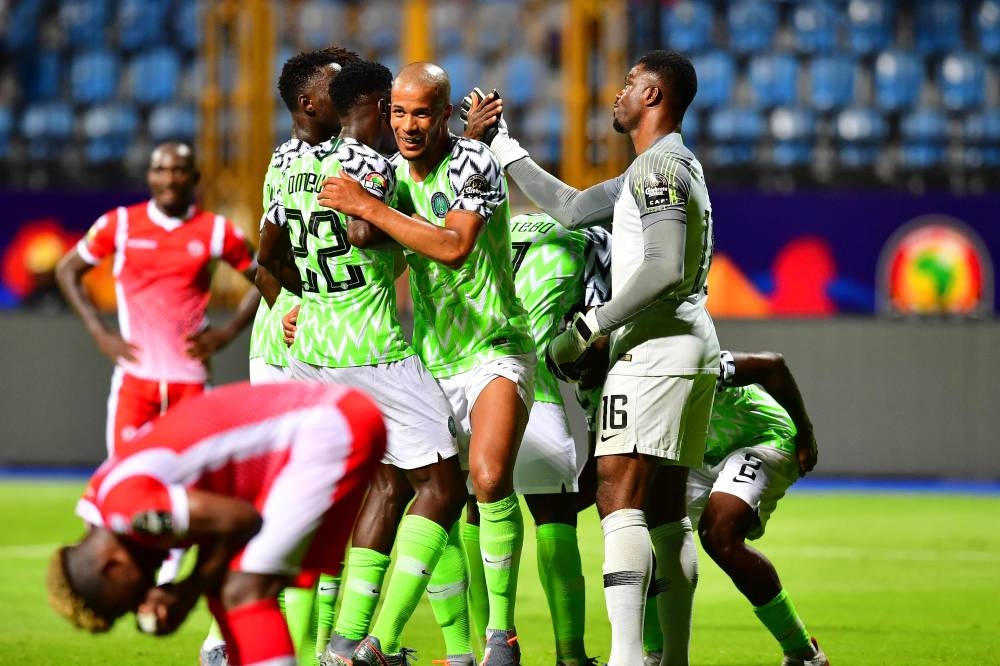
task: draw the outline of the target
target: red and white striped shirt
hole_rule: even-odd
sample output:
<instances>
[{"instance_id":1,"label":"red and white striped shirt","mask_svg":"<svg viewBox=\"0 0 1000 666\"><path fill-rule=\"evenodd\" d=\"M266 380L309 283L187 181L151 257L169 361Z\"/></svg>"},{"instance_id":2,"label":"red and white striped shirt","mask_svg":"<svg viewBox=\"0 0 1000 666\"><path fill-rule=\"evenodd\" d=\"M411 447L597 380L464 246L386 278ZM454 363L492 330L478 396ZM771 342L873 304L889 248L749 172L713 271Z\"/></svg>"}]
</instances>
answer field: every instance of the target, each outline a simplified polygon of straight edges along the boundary
<instances>
[{"instance_id":1,"label":"red and white striped shirt","mask_svg":"<svg viewBox=\"0 0 1000 666\"><path fill-rule=\"evenodd\" d=\"M78 254L89 263L94 265L113 253L119 325L122 337L137 348L135 364L120 358L118 364L129 374L148 380L193 383L207 381L207 370L204 363L185 354L186 338L207 326L206 314L212 270L216 260L221 259L240 271L248 269L254 261L244 236L232 222L224 217L192 206L184 219L167 216L151 201L129 207L120 207L101 216L77 246Z\"/></svg>"}]
</instances>

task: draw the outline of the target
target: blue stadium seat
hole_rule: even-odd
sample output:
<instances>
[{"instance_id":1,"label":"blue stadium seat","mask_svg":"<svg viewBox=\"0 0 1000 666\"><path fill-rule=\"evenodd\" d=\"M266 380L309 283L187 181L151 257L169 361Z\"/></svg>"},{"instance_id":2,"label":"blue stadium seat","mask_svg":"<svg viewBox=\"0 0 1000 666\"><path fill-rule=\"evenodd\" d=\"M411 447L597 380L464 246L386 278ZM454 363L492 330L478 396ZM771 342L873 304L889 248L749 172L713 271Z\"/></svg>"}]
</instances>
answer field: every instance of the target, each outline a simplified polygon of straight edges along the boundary
<instances>
[{"instance_id":1,"label":"blue stadium seat","mask_svg":"<svg viewBox=\"0 0 1000 666\"><path fill-rule=\"evenodd\" d=\"M0 107L0 157L6 158L9 150L9 141L13 131L14 124L13 113L7 106Z\"/></svg>"},{"instance_id":2,"label":"blue stadium seat","mask_svg":"<svg viewBox=\"0 0 1000 666\"><path fill-rule=\"evenodd\" d=\"M74 49L97 47L107 42L106 31L111 22L112 16L110 0L63 0L60 4L58 17L69 46Z\"/></svg>"},{"instance_id":3,"label":"blue stadium seat","mask_svg":"<svg viewBox=\"0 0 1000 666\"><path fill-rule=\"evenodd\" d=\"M478 31L475 37L474 44L477 51L480 55L492 55L508 48L519 41L520 35L520 26L522 21L520 3L516 2L481 2L476 9L476 25L483 26L489 26L489 29Z\"/></svg>"},{"instance_id":4,"label":"blue stadium seat","mask_svg":"<svg viewBox=\"0 0 1000 666\"><path fill-rule=\"evenodd\" d=\"M380 54L398 50L399 46L399 36L401 28L401 11L395 2L384 0L369 0L369 2L361 3L358 15L358 26L360 33L360 37L368 47Z\"/></svg>"},{"instance_id":5,"label":"blue stadium seat","mask_svg":"<svg viewBox=\"0 0 1000 666\"><path fill-rule=\"evenodd\" d=\"M44 5L43 0L24 0L11 4L6 33L4 38L6 51L15 52L29 50L36 48L40 31L38 27Z\"/></svg>"},{"instance_id":6,"label":"blue stadium seat","mask_svg":"<svg viewBox=\"0 0 1000 666\"><path fill-rule=\"evenodd\" d=\"M302 40L302 49L309 50L325 48L333 44L342 44L347 36L348 19L346 13L346 7L341 3L334 0L307 0L300 5L297 19L299 36Z\"/></svg>"},{"instance_id":7,"label":"blue stadium seat","mask_svg":"<svg viewBox=\"0 0 1000 666\"><path fill-rule=\"evenodd\" d=\"M1000 167L1000 109L993 108L970 114L965 118L963 125L964 154L963 155L966 166L970 168L989 167Z\"/></svg>"},{"instance_id":8,"label":"blue stadium seat","mask_svg":"<svg viewBox=\"0 0 1000 666\"><path fill-rule=\"evenodd\" d=\"M764 0L737 0L728 6L729 47L738 54L745 54L761 52L770 48L773 42L778 22L778 11L775 3Z\"/></svg>"},{"instance_id":9,"label":"blue stadium seat","mask_svg":"<svg viewBox=\"0 0 1000 666\"><path fill-rule=\"evenodd\" d=\"M815 144L817 121L816 115L812 110L802 107L778 107L771 112L769 120L770 133L774 140L772 159L772 165L781 168L807 167L812 161Z\"/></svg>"},{"instance_id":10,"label":"blue stadium seat","mask_svg":"<svg viewBox=\"0 0 1000 666\"><path fill-rule=\"evenodd\" d=\"M545 64L533 54L521 52L508 59L506 63L506 73L503 86L501 90L504 100L516 106L526 105L534 99L541 91L545 77Z\"/></svg>"},{"instance_id":11,"label":"blue stadium seat","mask_svg":"<svg viewBox=\"0 0 1000 666\"><path fill-rule=\"evenodd\" d=\"M157 106L152 112L149 118L149 132L151 140L155 143L160 143L168 140L193 141L195 137L197 128L197 121L194 109L187 105ZM287 115L283 105L274 115L283 122L284 130L287 134Z\"/></svg>"},{"instance_id":12,"label":"blue stadium seat","mask_svg":"<svg viewBox=\"0 0 1000 666\"><path fill-rule=\"evenodd\" d=\"M455 0L438 0L432 4L430 17L431 21L431 33L434 43L436 53L442 55L450 53L461 49L463 44L463 31L467 18L464 14L464 8Z\"/></svg>"},{"instance_id":13,"label":"blue stadium seat","mask_svg":"<svg viewBox=\"0 0 1000 666\"><path fill-rule=\"evenodd\" d=\"M705 53L692 58L698 77L699 87L696 95L692 103L692 108L699 109L714 108L728 104L732 96L735 74L735 64L733 58L724 51L719 50Z\"/></svg>"},{"instance_id":14,"label":"blue stadium seat","mask_svg":"<svg viewBox=\"0 0 1000 666\"><path fill-rule=\"evenodd\" d=\"M941 93L943 106L952 111L967 111L981 105L985 96L986 74L986 64L980 55L970 52L956 52L946 56L939 65L937 78Z\"/></svg>"},{"instance_id":15,"label":"blue stadium seat","mask_svg":"<svg viewBox=\"0 0 1000 666\"><path fill-rule=\"evenodd\" d=\"M953 0L918 0L915 9L915 46L917 51L925 55L934 55L959 48L962 40L962 12L961 3Z\"/></svg>"},{"instance_id":16,"label":"blue stadium seat","mask_svg":"<svg viewBox=\"0 0 1000 666\"><path fill-rule=\"evenodd\" d=\"M750 61L747 76L752 99L755 105L764 108L793 104L797 98L798 74L798 63L794 56L784 53L773 53L754 56Z\"/></svg>"},{"instance_id":17,"label":"blue stadium seat","mask_svg":"<svg viewBox=\"0 0 1000 666\"><path fill-rule=\"evenodd\" d=\"M874 96L877 106L887 111L893 112L911 107L917 102L924 79L924 68L923 61L913 53L890 50L880 54L875 61Z\"/></svg>"},{"instance_id":18,"label":"blue stadium seat","mask_svg":"<svg viewBox=\"0 0 1000 666\"><path fill-rule=\"evenodd\" d=\"M124 50L131 51L141 48L162 44L166 36L166 20L170 5L169 0L121 0L118 13L118 22L119 44Z\"/></svg>"},{"instance_id":19,"label":"blue stadium seat","mask_svg":"<svg viewBox=\"0 0 1000 666\"><path fill-rule=\"evenodd\" d=\"M42 50L40 51L19 53L15 59L15 70L22 94L27 102L33 102L44 101L56 98L62 91L62 65L59 53L53 50Z\"/></svg>"},{"instance_id":20,"label":"blue stadium seat","mask_svg":"<svg viewBox=\"0 0 1000 666\"><path fill-rule=\"evenodd\" d=\"M179 0L172 15L173 21L174 43L189 52L196 50L201 43L202 39L203 22L201 16L201 3L196 0Z\"/></svg>"},{"instance_id":21,"label":"blue stadium seat","mask_svg":"<svg viewBox=\"0 0 1000 666\"><path fill-rule=\"evenodd\" d=\"M139 53L133 59L129 67L130 97L136 102L143 105L165 104L177 97L181 68L180 60L176 50L166 47L156 47Z\"/></svg>"},{"instance_id":22,"label":"blue stadium seat","mask_svg":"<svg viewBox=\"0 0 1000 666\"><path fill-rule=\"evenodd\" d=\"M451 93L454 102L459 103L464 95L475 86L479 85L480 69L478 60L468 54L457 52L440 59L439 64L448 74L451 80Z\"/></svg>"},{"instance_id":23,"label":"blue stadium seat","mask_svg":"<svg viewBox=\"0 0 1000 666\"><path fill-rule=\"evenodd\" d=\"M695 146L699 143L703 133L702 121L701 116L696 110L690 108L685 115L682 124L681 132L684 144L690 148Z\"/></svg>"},{"instance_id":24,"label":"blue stadium seat","mask_svg":"<svg viewBox=\"0 0 1000 666\"><path fill-rule=\"evenodd\" d=\"M918 108L903 116L900 127L902 143L901 157L901 166L910 170L925 170L943 165L945 159L948 137L948 120L944 113L937 109L929 108Z\"/></svg>"},{"instance_id":25,"label":"blue stadium seat","mask_svg":"<svg viewBox=\"0 0 1000 666\"><path fill-rule=\"evenodd\" d=\"M980 50L984 53L994 57L1000 54L1000 0L983 0L975 14L973 21L975 34L976 34Z\"/></svg>"},{"instance_id":26,"label":"blue stadium seat","mask_svg":"<svg viewBox=\"0 0 1000 666\"><path fill-rule=\"evenodd\" d=\"M710 46L713 18L712 8L706 3L700 0L683 0L662 11L661 37L666 47L686 54L691 54L703 51Z\"/></svg>"},{"instance_id":27,"label":"blue stadium seat","mask_svg":"<svg viewBox=\"0 0 1000 666\"><path fill-rule=\"evenodd\" d=\"M116 93L119 79L120 65L117 55L110 50L101 48L82 53L73 59L70 72L72 100L79 104L91 104L100 103L110 100Z\"/></svg>"},{"instance_id":28,"label":"blue stadium seat","mask_svg":"<svg viewBox=\"0 0 1000 666\"><path fill-rule=\"evenodd\" d=\"M869 55L886 49L892 43L895 17L894 12L895 8L893 3L888 0L850 0L847 9L848 43L852 51L858 55Z\"/></svg>"},{"instance_id":29,"label":"blue stadium seat","mask_svg":"<svg viewBox=\"0 0 1000 666\"><path fill-rule=\"evenodd\" d=\"M562 132L564 128L562 103L551 103L542 105L530 107L527 112L523 126L523 131L527 141L528 149L534 160L542 163L551 164L558 161L561 151Z\"/></svg>"},{"instance_id":30,"label":"blue stadium seat","mask_svg":"<svg viewBox=\"0 0 1000 666\"><path fill-rule=\"evenodd\" d=\"M713 164L720 167L733 167L746 165L753 160L754 146L764 133L764 123L762 117L754 108L729 107L713 111L709 117L707 133L713 143L710 152Z\"/></svg>"},{"instance_id":31,"label":"blue stadium seat","mask_svg":"<svg viewBox=\"0 0 1000 666\"><path fill-rule=\"evenodd\" d=\"M815 58L810 64L810 99L813 106L821 112L833 111L844 107L854 102L855 75L856 67L854 60L849 57L841 55L834 56L823 56Z\"/></svg>"},{"instance_id":32,"label":"blue stadium seat","mask_svg":"<svg viewBox=\"0 0 1000 666\"><path fill-rule=\"evenodd\" d=\"M837 115L834 125L834 133L838 148L838 158L841 165L848 168L867 168L872 167L888 133L887 123L883 114L873 108L861 107L852 107L843 110Z\"/></svg>"},{"instance_id":33,"label":"blue stadium seat","mask_svg":"<svg viewBox=\"0 0 1000 666\"><path fill-rule=\"evenodd\" d=\"M112 104L92 107L83 115L82 127L85 140L84 156L89 164L103 164L123 160L136 133L138 125L138 115L133 107L121 104Z\"/></svg>"},{"instance_id":34,"label":"blue stadium seat","mask_svg":"<svg viewBox=\"0 0 1000 666\"><path fill-rule=\"evenodd\" d=\"M807 54L831 53L837 45L838 31L842 18L842 11L833 3L828 0L811 0L797 5L793 11L792 20L792 30L796 49Z\"/></svg>"},{"instance_id":35,"label":"blue stadium seat","mask_svg":"<svg viewBox=\"0 0 1000 666\"><path fill-rule=\"evenodd\" d=\"M27 142L29 160L49 160L57 158L64 153L67 143L72 139L74 126L74 115L68 104L57 101L31 105L26 108L21 118L20 132Z\"/></svg>"}]
</instances>

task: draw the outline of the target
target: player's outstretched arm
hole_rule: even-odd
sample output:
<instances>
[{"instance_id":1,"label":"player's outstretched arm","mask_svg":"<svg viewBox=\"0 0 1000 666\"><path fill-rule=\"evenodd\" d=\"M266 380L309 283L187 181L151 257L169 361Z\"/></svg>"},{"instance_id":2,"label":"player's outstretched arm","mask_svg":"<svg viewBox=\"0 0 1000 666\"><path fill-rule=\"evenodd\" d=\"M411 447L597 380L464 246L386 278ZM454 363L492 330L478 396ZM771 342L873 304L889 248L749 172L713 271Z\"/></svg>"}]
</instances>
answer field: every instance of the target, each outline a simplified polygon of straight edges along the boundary
<instances>
[{"instance_id":1,"label":"player's outstretched arm","mask_svg":"<svg viewBox=\"0 0 1000 666\"><path fill-rule=\"evenodd\" d=\"M350 216L365 220L395 239L398 243L411 250L452 268L460 267L471 252L485 221L481 215L469 211L453 210L447 213L443 227L421 222L394 209L369 194L358 181L343 175L327 178L318 199L319 204Z\"/></svg>"},{"instance_id":2,"label":"player's outstretched arm","mask_svg":"<svg viewBox=\"0 0 1000 666\"><path fill-rule=\"evenodd\" d=\"M66 300L81 319L100 350L114 362L121 358L134 362L137 348L124 340L119 333L107 330L93 302L88 295L82 284L83 275L92 268L92 264L84 260L77 248L73 248L63 256L56 268L55 275L58 284Z\"/></svg>"},{"instance_id":3,"label":"player's outstretched arm","mask_svg":"<svg viewBox=\"0 0 1000 666\"><path fill-rule=\"evenodd\" d=\"M805 407L803 398L795 380L782 355L775 352L732 352L736 371L733 376L727 383L736 386L759 384L787 411L797 429L796 444L800 475L804 475L815 467L818 455L817 445L812 424Z\"/></svg>"}]
</instances>

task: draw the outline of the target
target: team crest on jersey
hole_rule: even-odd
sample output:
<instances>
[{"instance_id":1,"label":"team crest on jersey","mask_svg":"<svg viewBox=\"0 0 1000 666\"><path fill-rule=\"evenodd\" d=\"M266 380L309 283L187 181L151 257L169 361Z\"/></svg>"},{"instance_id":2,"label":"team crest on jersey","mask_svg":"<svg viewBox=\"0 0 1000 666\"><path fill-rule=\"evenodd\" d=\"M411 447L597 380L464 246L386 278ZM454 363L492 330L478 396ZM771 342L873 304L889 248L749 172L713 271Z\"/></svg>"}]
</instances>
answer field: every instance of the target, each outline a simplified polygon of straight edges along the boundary
<instances>
[{"instance_id":1,"label":"team crest on jersey","mask_svg":"<svg viewBox=\"0 0 1000 666\"><path fill-rule=\"evenodd\" d=\"M187 250L189 254L193 257L199 257L204 255L206 251L204 243L198 240L191 240L187 245Z\"/></svg>"},{"instance_id":2,"label":"team crest on jersey","mask_svg":"<svg viewBox=\"0 0 1000 666\"><path fill-rule=\"evenodd\" d=\"M450 433L452 437L457 437L457 429L455 421L453 416L448 416L448 428Z\"/></svg>"},{"instance_id":3,"label":"team crest on jersey","mask_svg":"<svg viewBox=\"0 0 1000 666\"><path fill-rule=\"evenodd\" d=\"M443 192L435 192L431 199L431 207L434 214L440 218L444 218L448 209L448 198Z\"/></svg>"},{"instance_id":4,"label":"team crest on jersey","mask_svg":"<svg viewBox=\"0 0 1000 666\"><path fill-rule=\"evenodd\" d=\"M676 196L669 182L665 176L658 172L652 172L643 179L642 187L646 210L651 211L656 210L668 206L676 200Z\"/></svg>"},{"instance_id":5,"label":"team crest on jersey","mask_svg":"<svg viewBox=\"0 0 1000 666\"><path fill-rule=\"evenodd\" d=\"M385 199L386 191L386 179L382 174L375 172L370 172L362 178L362 183L365 188L383 200Z\"/></svg>"},{"instance_id":6,"label":"team crest on jersey","mask_svg":"<svg viewBox=\"0 0 1000 666\"><path fill-rule=\"evenodd\" d=\"M461 192L463 196L468 196L481 198L485 198L488 194L490 189L487 179L481 174L475 173L466 180Z\"/></svg>"}]
</instances>

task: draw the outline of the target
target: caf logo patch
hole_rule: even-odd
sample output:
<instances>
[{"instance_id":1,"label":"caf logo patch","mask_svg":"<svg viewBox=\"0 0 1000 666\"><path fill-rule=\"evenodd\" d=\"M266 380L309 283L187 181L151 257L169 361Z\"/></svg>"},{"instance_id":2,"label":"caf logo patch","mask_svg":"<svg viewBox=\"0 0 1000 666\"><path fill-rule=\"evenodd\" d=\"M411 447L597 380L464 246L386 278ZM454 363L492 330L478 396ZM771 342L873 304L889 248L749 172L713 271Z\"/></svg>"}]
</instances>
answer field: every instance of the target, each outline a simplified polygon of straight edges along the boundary
<instances>
[{"instance_id":1,"label":"caf logo patch","mask_svg":"<svg viewBox=\"0 0 1000 666\"><path fill-rule=\"evenodd\" d=\"M642 185L644 199L647 210L651 210L671 204L675 198L667 178L662 173L654 172L645 176Z\"/></svg>"},{"instance_id":2,"label":"caf logo patch","mask_svg":"<svg viewBox=\"0 0 1000 666\"><path fill-rule=\"evenodd\" d=\"M370 172L363 177L362 183L365 188L380 198L384 200L386 192L386 181L383 175L376 172Z\"/></svg>"},{"instance_id":3,"label":"caf logo patch","mask_svg":"<svg viewBox=\"0 0 1000 666\"><path fill-rule=\"evenodd\" d=\"M452 437L457 437L457 429L455 421L453 416L448 416L448 428L450 433Z\"/></svg>"},{"instance_id":4,"label":"caf logo patch","mask_svg":"<svg viewBox=\"0 0 1000 666\"><path fill-rule=\"evenodd\" d=\"M431 199L431 207L434 214L440 218L444 218L448 209L449 202L447 196L441 192L435 192Z\"/></svg>"},{"instance_id":5,"label":"caf logo patch","mask_svg":"<svg viewBox=\"0 0 1000 666\"><path fill-rule=\"evenodd\" d=\"M462 195L484 197L489 190L488 182L482 174L473 174L466 181L462 189Z\"/></svg>"}]
</instances>

